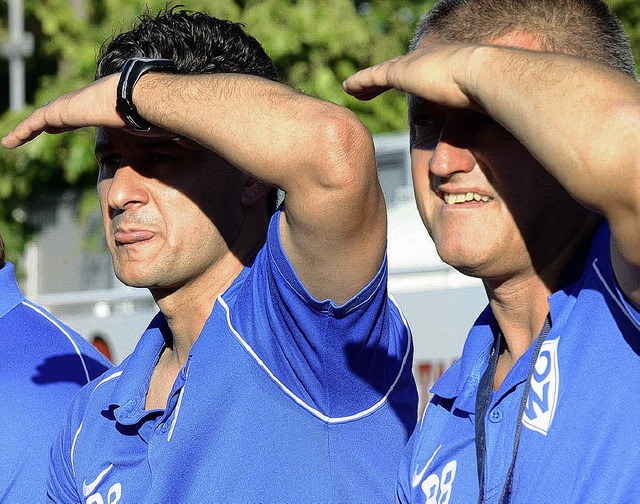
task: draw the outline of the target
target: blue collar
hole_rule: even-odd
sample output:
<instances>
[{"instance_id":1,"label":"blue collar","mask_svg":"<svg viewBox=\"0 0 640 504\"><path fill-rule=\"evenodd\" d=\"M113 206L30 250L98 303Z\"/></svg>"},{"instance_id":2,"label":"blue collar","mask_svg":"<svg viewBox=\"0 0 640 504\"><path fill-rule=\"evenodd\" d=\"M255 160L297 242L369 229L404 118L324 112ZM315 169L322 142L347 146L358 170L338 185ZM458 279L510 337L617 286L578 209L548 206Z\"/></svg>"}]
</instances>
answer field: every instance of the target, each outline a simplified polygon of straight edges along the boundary
<instances>
[{"instance_id":1,"label":"blue collar","mask_svg":"<svg viewBox=\"0 0 640 504\"><path fill-rule=\"evenodd\" d=\"M21 303L24 299L24 297L20 290L15 277L15 272L13 264L6 262L4 266L0 270L0 292L2 293L0 296L0 317L5 315Z\"/></svg>"},{"instance_id":2,"label":"blue collar","mask_svg":"<svg viewBox=\"0 0 640 504\"><path fill-rule=\"evenodd\" d=\"M498 331L498 325L489 306L487 306L480 315L467 336L461 358L452 365L436 382L431 389L432 393L441 397L450 399L455 398L454 407L472 414L475 410L475 399L478 386L483 373L487 365L494 339Z\"/></svg>"},{"instance_id":3,"label":"blue collar","mask_svg":"<svg viewBox=\"0 0 640 504\"><path fill-rule=\"evenodd\" d=\"M103 410L112 410L118 422L127 425L135 424L144 416L150 412L145 409L146 396L152 374L161 353L165 345L165 339L163 334L170 330L162 313L158 313L151 322L141 337L134 351L118 368L124 371L116 382L112 391L102 405Z\"/></svg>"}]
</instances>

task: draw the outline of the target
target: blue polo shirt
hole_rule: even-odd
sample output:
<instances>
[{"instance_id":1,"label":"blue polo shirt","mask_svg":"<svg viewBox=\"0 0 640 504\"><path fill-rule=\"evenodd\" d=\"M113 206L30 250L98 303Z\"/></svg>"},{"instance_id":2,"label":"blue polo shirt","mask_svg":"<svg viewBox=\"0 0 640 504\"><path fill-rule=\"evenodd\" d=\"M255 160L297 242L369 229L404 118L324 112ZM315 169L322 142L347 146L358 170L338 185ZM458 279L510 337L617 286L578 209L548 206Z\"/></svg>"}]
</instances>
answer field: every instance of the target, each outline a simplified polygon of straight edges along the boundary
<instances>
[{"instance_id":1,"label":"blue polo shirt","mask_svg":"<svg viewBox=\"0 0 640 504\"><path fill-rule=\"evenodd\" d=\"M537 341L515 364L498 390L492 393L484 422L486 440L484 503L500 502L510 466L513 462L511 490L504 502L528 504L561 503L640 503L640 422L638 418L640 392L640 315L621 295L614 280L609 251L610 231L604 222L594 238L579 280L551 295L549 299L551 328L544 341ZM475 438L476 400L480 380L487 366L498 327L488 307L479 317L469 334L461 357L432 388L433 397L404 453L397 490L399 502L424 503L478 503L479 488ZM522 412L518 447L514 449L521 406ZM521 398L530 375L530 390L525 402ZM535 346L540 346L537 359L531 367Z\"/></svg>"},{"instance_id":2,"label":"blue polo shirt","mask_svg":"<svg viewBox=\"0 0 640 504\"><path fill-rule=\"evenodd\" d=\"M342 305L313 299L298 280L278 240L279 212L271 220L267 243L216 303L170 393L166 409L147 411L143 410L150 377L164 345L163 335L169 330L161 313L154 319L131 356L117 368L81 391L74 402L64 431L53 449L49 496L55 502L211 503L326 503L387 503L393 500L399 458L417 417L417 395L411 372L411 341L405 321L386 291L386 260L373 280L355 297Z\"/></svg>"},{"instance_id":3,"label":"blue polo shirt","mask_svg":"<svg viewBox=\"0 0 640 504\"><path fill-rule=\"evenodd\" d=\"M108 361L89 343L42 308L26 300L17 285L12 264L6 263L0 270L0 397L2 404L0 415L0 502L11 504L44 502L46 481L48 473L49 449L61 425L68 405L73 395L84 385L110 367Z\"/></svg>"}]
</instances>

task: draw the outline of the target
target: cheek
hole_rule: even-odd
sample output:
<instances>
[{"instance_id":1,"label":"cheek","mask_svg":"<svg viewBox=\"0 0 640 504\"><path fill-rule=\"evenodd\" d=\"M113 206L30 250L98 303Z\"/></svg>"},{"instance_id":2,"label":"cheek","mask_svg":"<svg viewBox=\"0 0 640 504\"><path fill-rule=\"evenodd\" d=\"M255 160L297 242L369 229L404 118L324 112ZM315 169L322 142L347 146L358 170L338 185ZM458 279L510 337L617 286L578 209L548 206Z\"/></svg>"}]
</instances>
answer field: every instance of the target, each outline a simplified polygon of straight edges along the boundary
<instances>
[{"instance_id":1,"label":"cheek","mask_svg":"<svg viewBox=\"0 0 640 504\"><path fill-rule=\"evenodd\" d=\"M433 155L433 151L419 148L412 148L411 153L411 169L414 188L417 193L421 193L429 189L429 163Z\"/></svg>"},{"instance_id":2,"label":"cheek","mask_svg":"<svg viewBox=\"0 0 640 504\"><path fill-rule=\"evenodd\" d=\"M426 226L429 210L433 211L433 207L436 196L431 190L430 181L430 175L429 164L433 154L432 150L413 148L411 151L411 166L413 185L416 203L423 222Z\"/></svg>"}]
</instances>

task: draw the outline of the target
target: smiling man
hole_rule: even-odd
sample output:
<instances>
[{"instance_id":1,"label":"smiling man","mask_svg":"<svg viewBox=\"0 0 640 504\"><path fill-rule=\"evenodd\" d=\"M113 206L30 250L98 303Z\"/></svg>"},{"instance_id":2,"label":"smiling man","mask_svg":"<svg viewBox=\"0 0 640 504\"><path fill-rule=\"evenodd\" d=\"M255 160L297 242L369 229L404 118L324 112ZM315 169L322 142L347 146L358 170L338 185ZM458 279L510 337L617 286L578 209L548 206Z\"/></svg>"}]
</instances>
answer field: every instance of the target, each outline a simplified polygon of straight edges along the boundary
<instances>
[{"instance_id":1,"label":"smiling man","mask_svg":"<svg viewBox=\"0 0 640 504\"><path fill-rule=\"evenodd\" d=\"M131 356L112 372L82 390L72 405L71 414L52 452L49 500L56 502L204 503L215 502L389 502L393 499L398 460L417 417L417 396L411 373L411 344L408 329L386 290L386 209L377 176L371 135L347 109L305 95L277 82L273 65L259 44L238 25L202 14L172 9L155 17L144 16L135 28L112 39L99 61L96 82L38 109L3 140L4 147L15 148L44 131L55 133L86 126L97 126L98 191L106 238L117 276L128 285L149 288L160 309ZM284 205L275 210L276 186L285 191Z\"/></svg>"},{"instance_id":2,"label":"smiling man","mask_svg":"<svg viewBox=\"0 0 640 504\"><path fill-rule=\"evenodd\" d=\"M639 496L640 452L640 311L640 93L629 43L618 21L600 0L442 0L420 21L410 54L357 73L345 82L346 91L367 100L392 87L408 93L413 178L418 209L441 257L460 271L482 279L490 302L470 331L460 360L432 387L433 397L407 448L400 474L397 496L400 502L435 503L507 502L534 503L636 502Z\"/></svg>"}]
</instances>

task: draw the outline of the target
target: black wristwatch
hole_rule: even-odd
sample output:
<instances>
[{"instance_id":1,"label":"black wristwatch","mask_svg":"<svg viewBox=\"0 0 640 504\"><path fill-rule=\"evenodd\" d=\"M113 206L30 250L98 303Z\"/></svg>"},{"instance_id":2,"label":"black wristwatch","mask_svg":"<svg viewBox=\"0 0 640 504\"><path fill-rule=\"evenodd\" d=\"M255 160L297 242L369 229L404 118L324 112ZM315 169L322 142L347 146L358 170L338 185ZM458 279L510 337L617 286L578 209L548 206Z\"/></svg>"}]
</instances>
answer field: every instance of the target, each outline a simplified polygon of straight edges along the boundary
<instances>
[{"instance_id":1,"label":"black wristwatch","mask_svg":"<svg viewBox=\"0 0 640 504\"><path fill-rule=\"evenodd\" d=\"M141 117L138 113L132 99L133 90L135 85L142 75L148 72L163 72L176 73L176 65L172 60L155 58L131 58L126 61L121 73L117 88L117 92L116 109L121 115L127 124L131 126L137 131L149 131L152 125Z\"/></svg>"}]
</instances>

